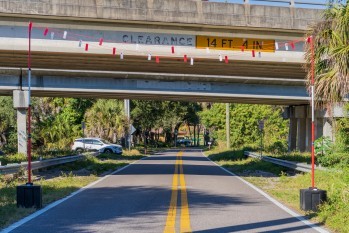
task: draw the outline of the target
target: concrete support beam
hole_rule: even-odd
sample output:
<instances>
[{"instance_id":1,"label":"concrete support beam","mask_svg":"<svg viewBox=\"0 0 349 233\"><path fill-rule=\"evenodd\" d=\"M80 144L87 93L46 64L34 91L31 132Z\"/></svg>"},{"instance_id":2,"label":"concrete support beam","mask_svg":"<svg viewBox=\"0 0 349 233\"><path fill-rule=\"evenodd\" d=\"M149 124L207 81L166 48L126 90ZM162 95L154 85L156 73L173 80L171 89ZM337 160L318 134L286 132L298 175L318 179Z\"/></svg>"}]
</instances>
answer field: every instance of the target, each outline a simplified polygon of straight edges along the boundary
<instances>
[{"instance_id":1,"label":"concrete support beam","mask_svg":"<svg viewBox=\"0 0 349 233\"><path fill-rule=\"evenodd\" d=\"M297 120L294 118L290 118L289 131L288 143L289 151L292 151L296 149L297 135Z\"/></svg>"},{"instance_id":2,"label":"concrete support beam","mask_svg":"<svg viewBox=\"0 0 349 233\"><path fill-rule=\"evenodd\" d=\"M230 104L228 103L226 103L226 133L227 149L230 149Z\"/></svg>"},{"instance_id":3,"label":"concrete support beam","mask_svg":"<svg viewBox=\"0 0 349 233\"><path fill-rule=\"evenodd\" d=\"M304 151L311 151L311 141L312 137L311 126L311 109L309 105L304 105L302 106L291 106L287 108L283 114L283 118L290 119L289 132L289 137L288 141L289 151L295 150ZM333 118L346 117L346 114L342 106L337 105L332 107L331 109L315 110L315 140L323 136L328 137L333 141L335 141L335 135L333 131Z\"/></svg>"},{"instance_id":4,"label":"concrete support beam","mask_svg":"<svg viewBox=\"0 0 349 233\"><path fill-rule=\"evenodd\" d=\"M306 151L311 151L312 136L311 133L312 128L310 127L312 127L311 124L311 118L306 118Z\"/></svg>"},{"instance_id":5,"label":"concrete support beam","mask_svg":"<svg viewBox=\"0 0 349 233\"><path fill-rule=\"evenodd\" d=\"M297 150L304 152L306 149L306 118L298 118L297 121Z\"/></svg>"},{"instance_id":6,"label":"concrete support beam","mask_svg":"<svg viewBox=\"0 0 349 233\"><path fill-rule=\"evenodd\" d=\"M290 120L289 121L289 129L288 144L288 148L289 152L294 150L296 149L297 137L297 120L295 117L295 111L294 107L290 106L288 109L288 116Z\"/></svg>"},{"instance_id":7,"label":"concrete support beam","mask_svg":"<svg viewBox=\"0 0 349 233\"><path fill-rule=\"evenodd\" d=\"M306 126L307 110L307 106L296 106L295 109L295 117L297 120L297 150L304 152L306 148L306 132L307 134Z\"/></svg>"},{"instance_id":8,"label":"concrete support beam","mask_svg":"<svg viewBox=\"0 0 349 233\"><path fill-rule=\"evenodd\" d=\"M145 78L130 78L130 75L124 73L124 76L119 78L105 78L79 77L77 74L75 77L67 76L32 76L32 80L31 84L32 90L32 96L50 96L55 97L62 96L66 97L109 98L125 98L142 99L183 100L188 100L202 102L213 102L211 101L224 102L257 103L279 105L285 105L291 103L303 103L309 101L309 98L304 87L299 85L295 86L264 84L234 83L225 83L214 81L181 81L179 75L177 80L157 80L151 76L142 76ZM4 76L0 78L0 95L3 90L5 94L10 90L18 89L18 79L14 76ZM23 77L23 86L28 86L27 78Z\"/></svg>"},{"instance_id":9,"label":"concrete support beam","mask_svg":"<svg viewBox=\"0 0 349 233\"><path fill-rule=\"evenodd\" d=\"M316 118L315 123L315 139L317 139L323 136L323 127L324 123L323 125L324 118Z\"/></svg>"},{"instance_id":10,"label":"concrete support beam","mask_svg":"<svg viewBox=\"0 0 349 233\"><path fill-rule=\"evenodd\" d=\"M323 136L325 137L329 137L333 142L335 139L333 129L332 123L333 124L332 120L329 118L324 118L323 121Z\"/></svg>"}]
</instances>

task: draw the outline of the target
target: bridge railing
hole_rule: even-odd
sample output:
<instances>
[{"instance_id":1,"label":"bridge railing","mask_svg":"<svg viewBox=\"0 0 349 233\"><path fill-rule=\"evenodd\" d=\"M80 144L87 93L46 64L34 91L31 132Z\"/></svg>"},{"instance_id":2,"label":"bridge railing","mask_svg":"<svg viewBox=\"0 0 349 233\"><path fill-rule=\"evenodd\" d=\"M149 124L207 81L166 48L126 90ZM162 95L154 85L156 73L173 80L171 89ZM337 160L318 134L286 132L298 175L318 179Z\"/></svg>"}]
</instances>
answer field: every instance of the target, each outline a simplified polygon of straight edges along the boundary
<instances>
[{"instance_id":1,"label":"bridge railing","mask_svg":"<svg viewBox=\"0 0 349 233\"><path fill-rule=\"evenodd\" d=\"M94 4L90 1L80 4L79 1L61 2L58 3L49 1L49 2L40 1L40 2L20 0L0 0L0 7L7 13L15 13L19 14L25 11L29 13L49 15L54 14L62 14L67 17L70 14L81 17L88 17L91 15L85 12L94 12L96 7L107 9L111 12L119 12L122 14L114 14L112 19L126 19L131 18L134 20L148 18L149 12L153 12L149 15L155 15L160 18L166 15L165 19L170 21L175 18L178 19L178 13L183 14L188 14L188 17L180 17L179 21L184 21L194 14L199 14L196 8L188 8L174 9L169 5L164 5L159 8L140 7L139 5L126 6L110 2L105 5L98 5ZM206 8L200 13L206 15L200 19L200 23L211 24L222 24L238 26L254 25L263 26L267 25L272 28L284 28L285 25L291 28L297 25L302 29L319 20L319 14L316 12L302 12L288 15L283 14L282 17L278 13L272 14L255 11L249 12L235 11L230 8L223 11L219 10L211 10L211 8ZM299 0L233 0L204 0L207 2L212 2L245 3L252 4L256 1L261 2L292 2L297 3L299 2L306 3ZM136 15L132 14L136 11Z\"/></svg>"},{"instance_id":2,"label":"bridge railing","mask_svg":"<svg viewBox=\"0 0 349 233\"><path fill-rule=\"evenodd\" d=\"M328 3L328 0L204 0L202 1L215 2L238 3L253 4L261 4L265 5L278 4L284 6L296 7L315 8L320 8L322 9L326 7ZM347 0L342 0L343 4Z\"/></svg>"}]
</instances>

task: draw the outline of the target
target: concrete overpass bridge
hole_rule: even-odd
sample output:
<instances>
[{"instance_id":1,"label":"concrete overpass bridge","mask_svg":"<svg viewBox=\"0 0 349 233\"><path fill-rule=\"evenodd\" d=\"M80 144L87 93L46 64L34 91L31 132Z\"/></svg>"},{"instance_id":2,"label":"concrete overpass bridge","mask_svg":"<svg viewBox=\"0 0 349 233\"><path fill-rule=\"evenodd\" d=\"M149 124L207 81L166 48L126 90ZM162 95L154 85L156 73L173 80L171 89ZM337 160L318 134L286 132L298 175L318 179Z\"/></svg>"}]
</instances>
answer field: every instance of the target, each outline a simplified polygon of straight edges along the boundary
<instances>
[{"instance_id":1,"label":"concrete overpass bridge","mask_svg":"<svg viewBox=\"0 0 349 233\"><path fill-rule=\"evenodd\" d=\"M68 3L57 0L26 1L22 0L0 0L0 94L12 96L13 90L27 90L27 26L29 20L34 23L32 38L32 95L38 96L92 97L101 98L129 98L150 99L275 104L297 106L290 111L291 123L290 147L304 150L310 139L310 119L307 113L309 98L305 88L305 77L303 51L305 34L308 26L320 19L321 10L286 7L265 6L245 4L237 4L192 0L135 0L121 1L99 0L72 1ZM318 124L321 130L323 124Z\"/></svg>"},{"instance_id":2,"label":"concrete overpass bridge","mask_svg":"<svg viewBox=\"0 0 349 233\"><path fill-rule=\"evenodd\" d=\"M56 96L125 98L130 94L135 98L160 99L174 99L198 101L215 101L296 105L309 103L309 97L304 87L303 50L304 42L297 42L303 38L308 25L318 20L321 10L286 7L261 6L246 4L236 4L196 1L176 1L172 0L158 1L149 0L137 1L112 1L92 0L80 2L63 3L53 0L28 1L18 0L4 1L0 1L1 17L0 62L2 77L0 93L9 94L20 85L26 87L27 37L27 26L29 19L34 23L32 44L33 52L33 96ZM231 39L235 41L245 39L250 43L245 52L241 52L240 45L233 44L233 49L215 44L214 39L220 40L227 45ZM283 43L297 40L294 51L290 46L287 52ZM251 54L254 42L265 44L263 50L255 46L255 58ZM19 82L20 68L23 72L23 83ZM111 47L116 47L116 56L112 56ZM104 39L103 46L98 46L100 37ZM84 51L85 43L89 43L89 51ZM280 45L279 50L275 50L274 41ZM183 62L183 55L187 55L188 63ZM124 53L124 60L119 59L120 52ZM147 55L152 53L152 61L148 61ZM161 63L155 63L155 56L159 57ZM175 45L175 52L171 53L171 45ZM47 27L49 30L46 36L42 34ZM190 58L194 58L194 65L190 65ZM224 63L225 55L229 60L228 64ZM63 39L63 33L67 31L67 38ZM207 46L205 40L211 40ZM78 46L80 39L82 46ZM219 55L223 61L219 62Z\"/></svg>"}]
</instances>

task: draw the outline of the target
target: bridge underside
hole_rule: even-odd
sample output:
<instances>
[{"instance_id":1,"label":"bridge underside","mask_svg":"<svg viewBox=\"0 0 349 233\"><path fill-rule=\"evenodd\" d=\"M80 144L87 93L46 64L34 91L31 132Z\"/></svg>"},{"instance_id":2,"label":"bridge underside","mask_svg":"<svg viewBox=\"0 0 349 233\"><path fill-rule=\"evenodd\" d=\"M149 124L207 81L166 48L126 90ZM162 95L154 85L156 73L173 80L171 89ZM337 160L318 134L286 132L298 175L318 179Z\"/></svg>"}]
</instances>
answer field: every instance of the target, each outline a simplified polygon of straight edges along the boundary
<instances>
[{"instance_id":1,"label":"bridge underside","mask_svg":"<svg viewBox=\"0 0 349 233\"><path fill-rule=\"evenodd\" d=\"M263 77L303 81L306 75L304 68L304 63L287 63L280 61L260 61L257 59L251 61L251 59L247 60L231 59L228 64L218 61L218 55L217 59L197 58L194 59L194 65L190 65L189 58L187 63L184 62L182 57L164 58L160 57L160 63L156 63L154 58L150 61L147 60L147 54L142 56L128 55L124 55L124 59L120 60L119 55L115 56L104 54L73 53L57 52L38 52L32 52L32 68L49 69L56 69L106 71L144 72L151 73L186 74L225 76L236 76L257 77L263 79ZM0 67L8 67L27 68L27 51L5 50L0 50Z\"/></svg>"},{"instance_id":2,"label":"bridge underside","mask_svg":"<svg viewBox=\"0 0 349 233\"><path fill-rule=\"evenodd\" d=\"M276 79L266 78L262 85L260 79L253 79L252 77L236 76L222 76L152 73L122 72L110 72L88 71L33 69L32 84L32 96L49 96L95 98L120 98L166 100L199 101L200 102L227 102L282 105L298 105L308 103L309 99L304 88L305 87L294 81L294 86L282 86L282 79ZM22 89L26 90L28 85L26 71L22 71L22 79L20 76L21 71L17 68L7 69L1 70L2 76L0 80L0 85L2 88L1 94L6 95L12 95L12 91L16 89ZM229 79L229 83L224 81ZM219 78L219 82L215 81Z\"/></svg>"},{"instance_id":3,"label":"bridge underside","mask_svg":"<svg viewBox=\"0 0 349 233\"><path fill-rule=\"evenodd\" d=\"M125 56L123 60L116 56L101 54L42 52L35 51L32 56L32 73L33 77L32 86L32 96L50 96L96 98L119 98L165 100L174 100L212 102L228 102L285 105L299 105L309 103L309 98L304 86L305 73L301 63L291 63L264 61L255 61L231 60L228 64L211 59L196 59L193 66L179 58L160 58L159 65L154 60L148 61L145 56ZM0 84L1 88L0 94L11 95L14 89L27 88L27 51L1 50L0 55L0 66L5 68L0 69L1 80ZM21 83L21 73L23 78Z\"/></svg>"}]
</instances>

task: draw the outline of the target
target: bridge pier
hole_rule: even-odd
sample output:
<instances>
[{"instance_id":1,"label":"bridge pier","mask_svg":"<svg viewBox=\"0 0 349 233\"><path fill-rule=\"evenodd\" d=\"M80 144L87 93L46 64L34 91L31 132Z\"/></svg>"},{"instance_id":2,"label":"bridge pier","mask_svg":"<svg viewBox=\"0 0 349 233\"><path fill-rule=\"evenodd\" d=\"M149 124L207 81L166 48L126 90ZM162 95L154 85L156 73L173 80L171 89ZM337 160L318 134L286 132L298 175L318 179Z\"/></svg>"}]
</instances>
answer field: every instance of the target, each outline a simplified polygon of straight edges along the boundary
<instances>
[{"instance_id":1,"label":"bridge pier","mask_svg":"<svg viewBox=\"0 0 349 233\"><path fill-rule=\"evenodd\" d=\"M310 151L311 147L311 115L309 111L310 107L304 105L302 106L289 106L286 111L287 111L287 117L290 121L289 127L288 150L289 152L297 150L302 152L306 151ZM317 131L321 129L315 130Z\"/></svg>"},{"instance_id":2,"label":"bridge pier","mask_svg":"<svg viewBox=\"0 0 349 233\"><path fill-rule=\"evenodd\" d=\"M311 109L309 105L305 106L289 106L286 111L286 117L290 119L289 127L288 150L291 151L297 150L302 152L311 150ZM328 137L333 141L335 140L335 137L333 129L333 118L344 117L343 107L339 106L334 106L332 109L318 110L315 113L315 140L323 136Z\"/></svg>"},{"instance_id":3,"label":"bridge pier","mask_svg":"<svg viewBox=\"0 0 349 233\"><path fill-rule=\"evenodd\" d=\"M28 98L28 91L17 90L13 90L13 105L14 107L17 111L17 133L18 149L18 153L27 154L27 118Z\"/></svg>"},{"instance_id":4,"label":"bridge pier","mask_svg":"<svg viewBox=\"0 0 349 233\"><path fill-rule=\"evenodd\" d=\"M311 144L312 140L311 136L312 126L312 121L311 117L307 117L306 120L306 149L304 150L309 151L311 151Z\"/></svg>"},{"instance_id":5,"label":"bridge pier","mask_svg":"<svg viewBox=\"0 0 349 233\"><path fill-rule=\"evenodd\" d=\"M289 152L292 151L296 150L296 146L297 132L297 122L296 118L292 117L290 117L289 121L289 129L288 144L288 148ZM291 111L291 108L290 109Z\"/></svg>"},{"instance_id":6,"label":"bridge pier","mask_svg":"<svg viewBox=\"0 0 349 233\"><path fill-rule=\"evenodd\" d=\"M307 106L296 106L295 109L295 117L297 120L297 144L296 148L297 150L302 152L306 150L306 145L307 139L306 141L307 135L306 125L307 115Z\"/></svg>"}]
</instances>

